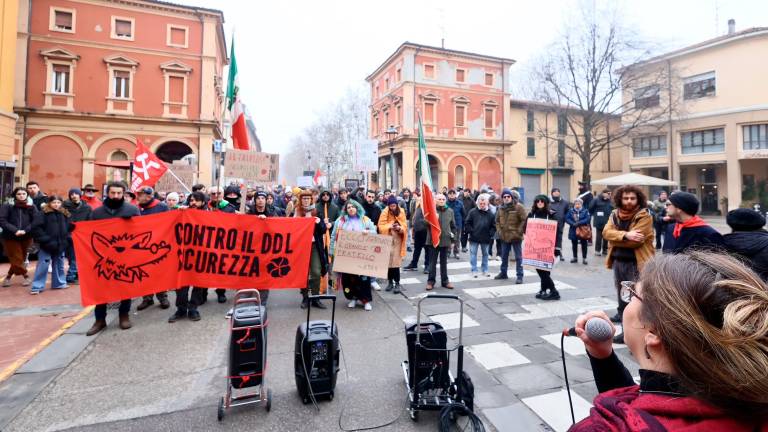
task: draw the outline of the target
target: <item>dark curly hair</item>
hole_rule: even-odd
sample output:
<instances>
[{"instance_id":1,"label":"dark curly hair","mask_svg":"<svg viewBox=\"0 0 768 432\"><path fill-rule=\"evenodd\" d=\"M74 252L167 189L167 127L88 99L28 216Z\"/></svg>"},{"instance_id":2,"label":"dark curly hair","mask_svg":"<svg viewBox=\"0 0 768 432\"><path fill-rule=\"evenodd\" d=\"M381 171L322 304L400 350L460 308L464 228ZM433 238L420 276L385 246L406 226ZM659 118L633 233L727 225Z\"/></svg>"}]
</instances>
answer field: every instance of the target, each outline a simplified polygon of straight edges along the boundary
<instances>
[{"instance_id":1,"label":"dark curly hair","mask_svg":"<svg viewBox=\"0 0 768 432\"><path fill-rule=\"evenodd\" d=\"M636 194L639 207L643 208L647 207L648 203L645 193L638 187L634 185L625 185L620 187L614 191L613 198L614 204L616 208L622 208L622 198L624 193L632 193Z\"/></svg>"}]
</instances>

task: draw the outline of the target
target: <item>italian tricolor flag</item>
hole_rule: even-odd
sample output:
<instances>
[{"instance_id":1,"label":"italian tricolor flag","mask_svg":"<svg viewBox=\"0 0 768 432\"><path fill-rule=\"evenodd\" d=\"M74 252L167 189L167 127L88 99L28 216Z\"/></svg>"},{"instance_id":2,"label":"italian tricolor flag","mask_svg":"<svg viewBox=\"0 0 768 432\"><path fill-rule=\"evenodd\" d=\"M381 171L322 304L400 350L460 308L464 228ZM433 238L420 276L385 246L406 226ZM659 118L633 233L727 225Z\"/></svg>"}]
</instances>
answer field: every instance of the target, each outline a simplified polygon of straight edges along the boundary
<instances>
[{"instance_id":1,"label":"italian tricolor flag","mask_svg":"<svg viewBox=\"0 0 768 432\"><path fill-rule=\"evenodd\" d=\"M237 65L235 55L235 46L233 37L230 56L231 60L229 68L228 84L227 91L227 109L229 110L232 123L231 133L234 149L249 150L249 145L244 110L239 95L239 89Z\"/></svg>"},{"instance_id":2,"label":"italian tricolor flag","mask_svg":"<svg viewBox=\"0 0 768 432\"><path fill-rule=\"evenodd\" d=\"M425 221L430 225L433 247L437 247L440 240L441 231L432 189L432 182L426 146L421 118L419 114L418 129L419 157L418 162L422 195L422 210L424 214Z\"/></svg>"}]
</instances>

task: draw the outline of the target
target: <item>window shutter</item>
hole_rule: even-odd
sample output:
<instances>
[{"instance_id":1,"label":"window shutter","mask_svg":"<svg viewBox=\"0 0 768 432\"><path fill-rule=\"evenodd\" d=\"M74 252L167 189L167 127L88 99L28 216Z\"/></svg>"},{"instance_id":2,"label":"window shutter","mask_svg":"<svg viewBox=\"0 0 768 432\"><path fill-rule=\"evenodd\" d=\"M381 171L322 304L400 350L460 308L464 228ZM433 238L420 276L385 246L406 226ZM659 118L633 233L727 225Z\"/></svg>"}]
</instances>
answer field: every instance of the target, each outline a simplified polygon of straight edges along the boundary
<instances>
[{"instance_id":1,"label":"window shutter","mask_svg":"<svg viewBox=\"0 0 768 432\"><path fill-rule=\"evenodd\" d=\"M72 14L68 12L60 11L55 11L55 26L61 28L72 29Z\"/></svg>"},{"instance_id":2,"label":"window shutter","mask_svg":"<svg viewBox=\"0 0 768 432\"><path fill-rule=\"evenodd\" d=\"M131 22L123 20L115 20L115 31L116 35L121 36L126 36L130 37L132 35Z\"/></svg>"}]
</instances>

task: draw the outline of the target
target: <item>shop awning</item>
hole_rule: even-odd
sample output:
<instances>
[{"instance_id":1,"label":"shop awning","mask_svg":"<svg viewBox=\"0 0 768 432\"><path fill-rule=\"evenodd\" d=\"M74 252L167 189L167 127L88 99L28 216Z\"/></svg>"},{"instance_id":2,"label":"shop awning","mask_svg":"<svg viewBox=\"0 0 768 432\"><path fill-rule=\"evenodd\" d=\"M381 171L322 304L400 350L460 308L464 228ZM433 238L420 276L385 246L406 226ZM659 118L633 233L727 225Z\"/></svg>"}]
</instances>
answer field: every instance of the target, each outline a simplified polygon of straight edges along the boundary
<instances>
[{"instance_id":1,"label":"shop awning","mask_svg":"<svg viewBox=\"0 0 768 432\"><path fill-rule=\"evenodd\" d=\"M591 181L592 184L611 186L633 185L644 186L677 186L676 182L659 178L644 175L636 173L629 173L620 175Z\"/></svg>"},{"instance_id":2,"label":"shop awning","mask_svg":"<svg viewBox=\"0 0 768 432\"><path fill-rule=\"evenodd\" d=\"M545 169L531 168L518 168L520 174L525 175L540 175L545 173Z\"/></svg>"},{"instance_id":3,"label":"shop awning","mask_svg":"<svg viewBox=\"0 0 768 432\"><path fill-rule=\"evenodd\" d=\"M100 166L118 168L124 169L128 169L131 167L132 161L97 161L93 164Z\"/></svg>"}]
</instances>

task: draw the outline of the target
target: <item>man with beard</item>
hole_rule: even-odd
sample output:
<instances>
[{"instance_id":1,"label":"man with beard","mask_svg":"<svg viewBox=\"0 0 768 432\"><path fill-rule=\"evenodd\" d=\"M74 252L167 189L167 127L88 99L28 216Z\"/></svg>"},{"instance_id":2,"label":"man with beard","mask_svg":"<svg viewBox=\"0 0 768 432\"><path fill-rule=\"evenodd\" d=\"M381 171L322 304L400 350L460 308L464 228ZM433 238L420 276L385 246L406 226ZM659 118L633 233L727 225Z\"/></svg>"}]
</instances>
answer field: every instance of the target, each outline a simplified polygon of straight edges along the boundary
<instances>
[{"instance_id":1,"label":"man with beard","mask_svg":"<svg viewBox=\"0 0 768 432\"><path fill-rule=\"evenodd\" d=\"M328 270L328 264L326 251L323 242L323 237L327 229L325 224L319 216L318 212L313 202L312 191L303 191L299 193L299 198L294 217L305 217L314 219L314 231L312 241L312 246L308 279L306 288L301 288L302 301L301 308L305 309L311 306L321 309L327 308L319 300L315 299L310 302L308 298L310 291L312 295L318 295L320 288L321 278L327 274Z\"/></svg>"},{"instance_id":2,"label":"man with beard","mask_svg":"<svg viewBox=\"0 0 768 432\"><path fill-rule=\"evenodd\" d=\"M154 192L153 188L148 186L142 188L137 191L137 200L139 205L139 209L142 216L157 214L169 211L169 209L167 205L154 197ZM170 307L170 305L167 292L163 291L164 292L157 292L155 295L160 303L161 309L166 309ZM142 302L137 306L137 310L141 311L154 304L153 295L144 295Z\"/></svg>"},{"instance_id":3,"label":"man with beard","mask_svg":"<svg viewBox=\"0 0 768 432\"><path fill-rule=\"evenodd\" d=\"M340 211L346 207L347 202L349 199L349 193L348 189L344 188L341 188L338 193L338 197L334 200L336 207L341 210Z\"/></svg>"},{"instance_id":4,"label":"man with beard","mask_svg":"<svg viewBox=\"0 0 768 432\"><path fill-rule=\"evenodd\" d=\"M549 205L549 209L553 211L557 221L558 222L556 236L556 249L562 251L562 239L565 221L565 216L569 209L570 203L561 197L561 193L560 189L555 187L551 191L551 199ZM560 261L564 261L564 257L562 254L559 255Z\"/></svg>"},{"instance_id":5,"label":"man with beard","mask_svg":"<svg viewBox=\"0 0 768 432\"><path fill-rule=\"evenodd\" d=\"M70 221L74 223L87 220L90 218L93 209L81 199L82 193L79 188L73 188L69 190L69 199L63 203L63 207L70 213ZM78 272L73 243L70 235L65 253L69 264L66 279L66 283L75 283L78 279Z\"/></svg>"},{"instance_id":6,"label":"man with beard","mask_svg":"<svg viewBox=\"0 0 768 432\"><path fill-rule=\"evenodd\" d=\"M669 229L664 241L663 252L681 253L691 249L714 249L724 246L723 236L710 226L697 215L699 208L699 199L693 194L681 191L675 191L670 196L666 208L666 213L675 223L670 236Z\"/></svg>"},{"instance_id":7,"label":"man with beard","mask_svg":"<svg viewBox=\"0 0 768 432\"><path fill-rule=\"evenodd\" d=\"M622 281L636 281L645 263L649 261L654 255L653 220L643 204L648 202L645 195L637 186L626 185L617 189L614 194L614 201L616 208L612 213L603 231L603 236L609 243L606 265L608 269L613 269L615 286L618 300L618 312L610 320L618 323L622 322L624 309L628 304L621 299ZM623 333L614 337L614 343L624 343L624 337Z\"/></svg>"},{"instance_id":8,"label":"man with beard","mask_svg":"<svg viewBox=\"0 0 768 432\"><path fill-rule=\"evenodd\" d=\"M203 303L203 299L207 291L205 288L192 287L191 294L189 285L176 290L176 298L175 305L177 309L173 315L168 319L168 323L173 323L188 316L191 321L199 321L201 318L197 308ZM196 211L206 211L206 197L204 193L200 191L195 191L190 194L188 202L188 209Z\"/></svg>"},{"instance_id":9,"label":"man with beard","mask_svg":"<svg viewBox=\"0 0 768 432\"><path fill-rule=\"evenodd\" d=\"M128 219L134 216L140 216L140 212L138 208L124 201L124 194L127 186L120 182L109 182L107 189L107 196L102 206L94 210L91 214L91 220L100 220L118 218L123 218ZM93 325L86 333L88 337L96 334L106 328L107 304L99 304L94 309L95 317L95 321ZM124 330L132 327L129 316L131 305L131 299L122 299L118 310L119 316L119 327Z\"/></svg>"}]
</instances>

